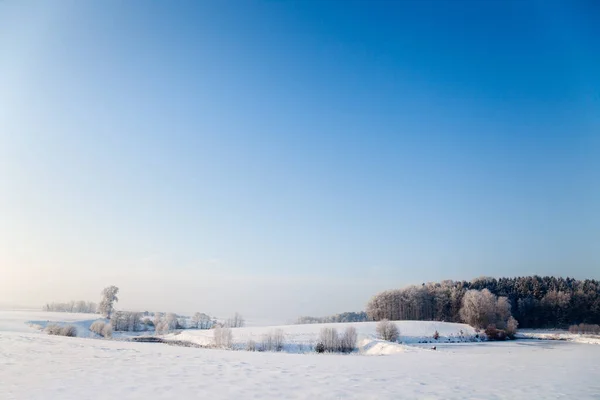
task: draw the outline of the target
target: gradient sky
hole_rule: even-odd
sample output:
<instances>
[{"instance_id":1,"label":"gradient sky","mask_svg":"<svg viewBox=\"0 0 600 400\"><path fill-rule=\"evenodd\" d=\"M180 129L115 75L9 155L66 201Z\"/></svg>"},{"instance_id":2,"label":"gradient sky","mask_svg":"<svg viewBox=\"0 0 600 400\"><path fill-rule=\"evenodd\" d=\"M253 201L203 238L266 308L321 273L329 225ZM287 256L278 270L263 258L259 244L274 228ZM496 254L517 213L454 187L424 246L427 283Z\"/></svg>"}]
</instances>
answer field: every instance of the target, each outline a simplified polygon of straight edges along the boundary
<instances>
[{"instance_id":1,"label":"gradient sky","mask_svg":"<svg viewBox=\"0 0 600 400\"><path fill-rule=\"evenodd\" d=\"M290 319L302 314L319 315L361 309L370 296L379 290L435 280L537 274L600 279L600 5L594 1L154 1L71 1L2 1L0 9L0 303L31 305L80 298L96 301L102 288L113 283L122 289L120 307L181 312L202 311L223 316L237 310L250 317Z\"/></svg>"}]
</instances>

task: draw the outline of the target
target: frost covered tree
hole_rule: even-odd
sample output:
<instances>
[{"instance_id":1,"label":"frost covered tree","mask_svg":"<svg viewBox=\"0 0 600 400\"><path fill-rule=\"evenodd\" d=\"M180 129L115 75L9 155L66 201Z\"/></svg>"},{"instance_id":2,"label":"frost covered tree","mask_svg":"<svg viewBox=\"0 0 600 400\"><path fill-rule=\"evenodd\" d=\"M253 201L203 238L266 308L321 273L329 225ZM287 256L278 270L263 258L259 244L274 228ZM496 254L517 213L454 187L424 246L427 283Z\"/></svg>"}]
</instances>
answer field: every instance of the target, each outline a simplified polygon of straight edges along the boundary
<instances>
[{"instance_id":1,"label":"frost covered tree","mask_svg":"<svg viewBox=\"0 0 600 400\"><path fill-rule=\"evenodd\" d=\"M176 330L178 326L178 318L176 314L174 313L167 313L165 317L166 326L169 331L174 330Z\"/></svg>"},{"instance_id":2,"label":"frost covered tree","mask_svg":"<svg viewBox=\"0 0 600 400\"><path fill-rule=\"evenodd\" d=\"M245 321L241 314L237 312L236 312L233 317L228 319L226 322L226 326L232 328L242 327L245 325Z\"/></svg>"},{"instance_id":3,"label":"frost covered tree","mask_svg":"<svg viewBox=\"0 0 600 400\"><path fill-rule=\"evenodd\" d=\"M197 330L200 326L200 324L202 320L202 314L198 312L197 312L192 316L191 320L193 328L194 326Z\"/></svg>"},{"instance_id":4,"label":"frost covered tree","mask_svg":"<svg viewBox=\"0 0 600 400\"><path fill-rule=\"evenodd\" d=\"M379 337L383 340L394 342L398 340L399 336L399 332L398 328L395 323L391 322L387 320L382 320L377 323L376 327L376 331Z\"/></svg>"},{"instance_id":5,"label":"frost covered tree","mask_svg":"<svg viewBox=\"0 0 600 400\"><path fill-rule=\"evenodd\" d=\"M114 303L119 301L117 295L120 289L115 286L110 286L105 288L102 292L102 299L98 307L100 314L109 319L114 311Z\"/></svg>"},{"instance_id":6,"label":"frost covered tree","mask_svg":"<svg viewBox=\"0 0 600 400\"><path fill-rule=\"evenodd\" d=\"M340 347L342 352L352 352L356 348L356 344L358 336L356 329L352 326L347 327L341 339L341 343Z\"/></svg>"},{"instance_id":7,"label":"frost covered tree","mask_svg":"<svg viewBox=\"0 0 600 400\"><path fill-rule=\"evenodd\" d=\"M463 321L474 327L484 329L490 325L494 325L500 329L505 329L511 316L511 307L510 303L506 297L498 297L492 293L488 289L478 290L473 289L466 292L463 298L463 304L460 310L460 315Z\"/></svg>"}]
</instances>

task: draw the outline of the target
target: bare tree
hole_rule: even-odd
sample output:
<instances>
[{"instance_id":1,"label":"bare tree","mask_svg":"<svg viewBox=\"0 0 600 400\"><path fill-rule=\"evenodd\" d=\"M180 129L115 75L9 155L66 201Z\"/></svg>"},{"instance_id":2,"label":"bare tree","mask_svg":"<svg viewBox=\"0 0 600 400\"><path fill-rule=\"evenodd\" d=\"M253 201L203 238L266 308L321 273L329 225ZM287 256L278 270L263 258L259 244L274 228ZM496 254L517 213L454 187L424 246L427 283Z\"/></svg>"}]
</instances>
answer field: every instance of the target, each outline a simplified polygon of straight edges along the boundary
<instances>
[{"instance_id":1,"label":"bare tree","mask_svg":"<svg viewBox=\"0 0 600 400\"><path fill-rule=\"evenodd\" d=\"M325 327L321 329L319 337L319 341L323 346L324 351L329 352L335 352L340 350L340 339L336 329L331 327Z\"/></svg>"},{"instance_id":2,"label":"bare tree","mask_svg":"<svg viewBox=\"0 0 600 400\"><path fill-rule=\"evenodd\" d=\"M279 329L274 330L269 332L263 335L261 345L261 351L282 351L284 347L284 343L285 337L283 330Z\"/></svg>"},{"instance_id":3,"label":"bare tree","mask_svg":"<svg viewBox=\"0 0 600 400\"><path fill-rule=\"evenodd\" d=\"M102 299L99 305L99 312L105 317L110 319L112 314L114 310L114 303L119 301L117 295L120 289L115 286L110 286L105 288L102 292Z\"/></svg>"},{"instance_id":4,"label":"bare tree","mask_svg":"<svg viewBox=\"0 0 600 400\"><path fill-rule=\"evenodd\" d=\"M341 343L340 347L342 352L352 352L356 348L356 344L358 336L356 330L352 325L346 328L341 339Z\"/></svg>"},{"instance_id":5,"label":"bare tree","mask_svg":"<svg viewBox=\"0 0 600 400\"><path fill-rule=\"evenodd\" d=\"M245 321L241 314L237 312L236 312L233 317L228 319L225 325L231 328L243 327L245 325Z\"/></svg>"},{"instance_id":6,"label":"bare tree","mask_svg":"<svg viewBox=\"0 0 600 400\"><path fill-rule=\"evenodd\" d=\"M376 331L380 339L393 342L397 341L399 337L399 332L398 327L394 323L387 320L382 320L377 323L376 327Z\"/></svg>"},{"instance_id":7,"label":"bare tree","mask_svg":"<svg viewBox=\"0 0 600 400\"><path fill-rule=\"evenodd\" d=\"M227 327L222 327L218 326L218 327L214 329L214 343L216 347L225 348L232 348L233 337L231 329Z\"/></svg>"}]
</instances>

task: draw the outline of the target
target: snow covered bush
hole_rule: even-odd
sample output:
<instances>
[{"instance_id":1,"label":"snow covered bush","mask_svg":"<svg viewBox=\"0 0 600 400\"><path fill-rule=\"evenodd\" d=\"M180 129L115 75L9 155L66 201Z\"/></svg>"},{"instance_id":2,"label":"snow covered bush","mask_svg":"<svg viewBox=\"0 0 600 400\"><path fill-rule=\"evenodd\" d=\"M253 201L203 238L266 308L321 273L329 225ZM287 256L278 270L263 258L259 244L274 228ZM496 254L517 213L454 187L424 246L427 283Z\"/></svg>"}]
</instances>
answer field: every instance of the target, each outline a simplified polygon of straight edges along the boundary
<instances>
[{"instance_id":1,"label":"snow covered bush","mask_svg":"<svg viewBox=\"0 0 600 400\"><path fill-rule=\"evenodd\" d=\"M331 327L325 327L321 329L319 337L319 343L324 346L324 351L329 352L335 352L339 351L340 347L340 339L336 329Z\"/></svg>"},{"instance_id":2,"label":"snow covered bush","mask_svg":"<svg viewBox=\"0 0 600 400\"><path fill-rule=\"evenodd\" d=\"M501 329L497 329L496 325L492 324L485 329L485 333L489 341L503 341L507 339L506 331Z\"/></svg>"},{"instance_id":3,"label":"snow covered bush","mask_svg":"<svg viewBox=\"0 0 600 400\"><path fill-rule=\"evenodd\" d=\"M399 337L399 332L398 327L394 323L384 319L378 322L376 326L376 331L380 339L393 342L397 341Z\"/></svg>"},{"instance_id":4,"label":"snow covered bush","mask_svg":"<svg viewBox=\"0 0 600 400\"><path fill-rule=\"evenodd\" d=\"M65 326L61 326L53 324L54 325L48 325L46 328L46 332L51 335L63 336L72 337L76 337L77 335L77 329L76 327L71 325Z\"/></svg>"},{"instance_id":5,"label":"snow covered bush","mask_svg":"<svg viewBox=\"0 0 600 400\"><path fill-rule=\"evenodd\" d=\"M113 329L111 324L105 324L105 325L102 331L102 336L105 338L112 338Z\"/></svg>"},{"instance_id":6,"label":"snow covered bush","mask_svg":"<svg viewBox=\"0 0 600 400\"><path fill-rule=\"evenodd\" d=\"M518 326L518 322L514 317L510 316L507 322L506 327L506 332L507 336L511 339L514 339L517 331Z\"/></svg>"},{"instance_id":7,"label":"snow covered bush","mask_svg":"<svg viewBox=\"0 0 600 400\"><path fill-rule=\"evenodd\" d=\"M256 351L257 349L257 345L255 341L251 339L246 343L246 351Z\"/></svg>"},{"instance_id":8,"label":"snow covered bush","mask_svg":"<svg viewBox=\"0 0 600 400\"><path fill-rule=\"evenodd\" d=\"M93 322L89 329L91 331L94 333L95 333L100 336L103 336L104 334L104 329L106 325L104 321L98 320L94 322Z\"/></svg>"},{"instance_id":9,"label":"snow covered bush","mask_svg":"<svg viewBox=\"0 0 600 400\"><path fill-rule=\"evenodd\" d=\"M357 339L358 337L356 329L351 326L346 328L340 342L340 351L345 352L351 352L355 350L356 346Z\"/></svg>"},{"instance_id":10,"label":"snow covered bush","mask_svg":"<svg viewBox=\"0 0 600 400\"><path fill-rule=\"evenodd\" d=\"M221 348L232 348L233 337L231 329L227 327L221 327L219 326L214 329L214 338L213 338L215 346Z\"/></svg>"},{"instance_id":11,"label":"snow covered bush","mask_svg":"<svg viewBox=\"0 0 600 400\"><path fill-rule=\"evenodd\" d=\"M600 334L600 325L594 324L586 324L582 323L578 325L577 324L569 326L569 332L575 334Z\"/></svg>"}]
</instances>

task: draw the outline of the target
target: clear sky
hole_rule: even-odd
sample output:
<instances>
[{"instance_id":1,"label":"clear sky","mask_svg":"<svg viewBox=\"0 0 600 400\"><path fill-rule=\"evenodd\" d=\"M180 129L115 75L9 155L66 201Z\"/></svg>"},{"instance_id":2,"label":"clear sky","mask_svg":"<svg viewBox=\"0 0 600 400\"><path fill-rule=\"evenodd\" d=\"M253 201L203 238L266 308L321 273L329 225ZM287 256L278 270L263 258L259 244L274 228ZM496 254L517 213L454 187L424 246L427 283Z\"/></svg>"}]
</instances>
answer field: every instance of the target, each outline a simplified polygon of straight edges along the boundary
<instances>
[{"instance_id":1,"label":"clear sky","mask_svg":"<svg viewBox=\"0 0 600 400\"><path fill-rule=\"evenodd\" d=\"M537 274L600 279L600 3L589 1L108 1L0 1L0 302L29 305L80 298L96 300L102 288L113 283L121 288L121 307L186 312L198 310L223 316L236 310L255 318L293 318L302 314L319 315L361 309L370 296L380 290L435 280Z\"/></svg>"}]
</instances>

